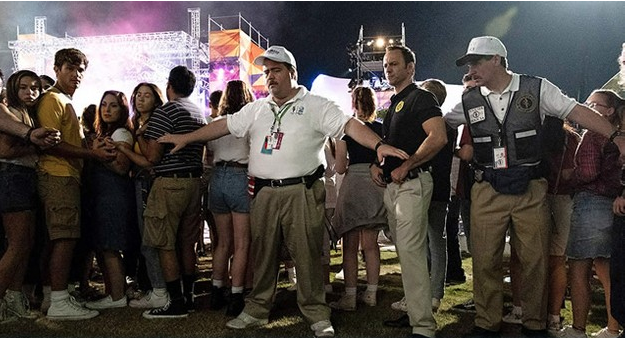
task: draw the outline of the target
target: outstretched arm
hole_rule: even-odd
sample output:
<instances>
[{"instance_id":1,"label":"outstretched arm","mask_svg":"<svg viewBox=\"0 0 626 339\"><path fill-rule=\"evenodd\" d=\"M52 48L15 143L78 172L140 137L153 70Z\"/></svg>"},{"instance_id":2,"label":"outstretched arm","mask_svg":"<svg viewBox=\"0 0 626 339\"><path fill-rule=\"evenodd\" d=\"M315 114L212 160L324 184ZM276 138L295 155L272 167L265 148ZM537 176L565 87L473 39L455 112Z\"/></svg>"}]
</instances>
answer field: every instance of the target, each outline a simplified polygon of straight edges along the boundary
<instances>
[{"instance_id":1,"label":"outstretched arm","mask_svg":"<svg viewBox=\"0 0 626 339\"><path fill-rule=\"evenodd\" d=\"M616 129L611 123L596 112L587 107L580 104L577 104L566 118L577 123L586 128L606 137L610 137ZM623 135L616 137L613 141L618 147L622 156L624 155L625 146L624 141L625 140Z\"/></svg>"},{"instance_id":2,"label":"outstretched arm","mask_svg":"<svg viewBox=\"0 0 626 339\"><path fill-rule=\"evenodd\" d=\"M193 132L185 134L167 134L157 139L157 143L171 143L175 145L171 152L174 153L191 143L202 143L219 138L228 134L230 134L227 124L227 119L222 119L212 122Z\"/></svg>"},{"instance_id":3,"label":"outstretched arm","mask_svg":"<svg viewBox=\"0 0 626 339\"><path fill-rule=\"evenodd\" d=\"M17 137L30 142L39 147L44 148L54 146L60 142L60 132L55 129L42 127L40 128L33 128L19 121L8 109L4 104L0 104L0 131Z\"/></svg>"},{"instance_id":4,"label":"outstretched arm","mask_svg":"<svg viewBox=\"0 0 626 339\"><path fill-rule=\"evenodd\" d=\"M408 159L409 155L404 151L389 145L381 143L381 138L374 132L357 119L352 117L345 126L345 133L351 137L360 144L371 149L376 150L379 162L382 162L385 156L393 156L402 159Z\"/></svg>"}]
</instances>

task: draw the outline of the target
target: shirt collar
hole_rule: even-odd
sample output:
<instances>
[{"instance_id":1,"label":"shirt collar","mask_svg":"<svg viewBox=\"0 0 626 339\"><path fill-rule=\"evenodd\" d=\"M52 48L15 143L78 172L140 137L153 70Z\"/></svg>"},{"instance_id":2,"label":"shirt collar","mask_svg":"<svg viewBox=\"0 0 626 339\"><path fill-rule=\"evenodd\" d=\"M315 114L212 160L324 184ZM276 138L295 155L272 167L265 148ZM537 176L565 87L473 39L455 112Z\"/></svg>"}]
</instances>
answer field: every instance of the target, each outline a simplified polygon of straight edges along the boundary
<instances>
[{"instance_id":1,"label":"shirt collar","mask_svg":"<svg viewBox=\"0 0 626 339\"><path fill-rule=\"evenodd\" d=\"M519 74L513 73L512 76L511 80L508 86L503 90L501 94L504 94L508 92L515 92L519 90L520 78ZM480 89L483 96L488 96L491 94L498 94L481 85Z\"/></svg>"},{"instance_id":2,"label":"shirt collar","mask_svg":"<svg viewBox=\"0 0 626 339\"><path fill-rule=\"evenodd\" d=\"M416 83L411 83L399 93L393 95L390 100L393 102L400 100L407 96L407 95L419 87L417 85Z\"/></svg>"},{"instance_id":3,"label":"shirt collar","mask_svg":"<svg viewBox=\"0 0 626 339\"><path fill-rule=\"evenodd\" d=\"M292 98L283 105L295 102L301 100L307 95L309 91L307 90L305 86L301 85L298 85L298 93ZM268 97L271 106L277 106L277 104L276 104L271 96Z\"/></svg>"}]
</instances>

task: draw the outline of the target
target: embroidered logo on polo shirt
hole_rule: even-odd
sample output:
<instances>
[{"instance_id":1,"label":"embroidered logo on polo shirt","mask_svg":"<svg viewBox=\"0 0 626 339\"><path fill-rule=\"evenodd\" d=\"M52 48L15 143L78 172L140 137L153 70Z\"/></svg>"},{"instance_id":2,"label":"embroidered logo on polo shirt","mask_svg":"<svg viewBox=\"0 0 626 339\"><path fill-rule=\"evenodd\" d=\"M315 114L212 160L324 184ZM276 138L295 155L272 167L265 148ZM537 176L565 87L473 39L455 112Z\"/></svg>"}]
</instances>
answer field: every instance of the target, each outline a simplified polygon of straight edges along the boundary
<instances>
[{"instance_id":1,"label":"embroidered logo on polo shirt","mask_svg":"<svg viewBox=\"0 0 626 339\"><path fill-rule=\"evenodd\" d=\"M294 115L300 115L300 116L304 114L304 107L302 106L296 106L291 109L291 114Z\"/></svg>"},{"instance_id":2,"label":"embroidered logo on polo shirt","mask_svg":"<svg viewBox=\"0 0 626 339\"><path fill-rule=\"evenodd\" d=\"M400 101L396 106L395 108L395 112L397 113L401 111L402 110L404 105L404 101Z\"/></svg>"},{"instance_id":3,"label":"embroidered logo on polo shirt","mask_svg":"<svg viewBox=\"0 0 626 339\"><path fill-rule=\"evenodd\" d=\"M527 94L522 96L515 102L516 108L520 111L525 112L529 112L533 111L536 107L537 105L537 101L535 97L529 94Z\"/></svg>"}]
</instances>

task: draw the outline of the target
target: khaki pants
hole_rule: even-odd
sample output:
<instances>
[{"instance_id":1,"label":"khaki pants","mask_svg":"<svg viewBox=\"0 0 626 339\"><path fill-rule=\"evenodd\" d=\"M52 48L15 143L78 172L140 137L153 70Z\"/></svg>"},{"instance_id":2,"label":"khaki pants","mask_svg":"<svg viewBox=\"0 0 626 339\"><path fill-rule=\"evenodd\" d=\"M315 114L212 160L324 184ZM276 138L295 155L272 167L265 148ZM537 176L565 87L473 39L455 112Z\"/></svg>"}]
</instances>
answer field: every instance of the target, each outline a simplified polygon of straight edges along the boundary
<instances>
[{"instance_id":1,"label":"khaki pants","mask_svg":"<svg viewBox=\"0 0 626 339\"><path fill-rule=\"evenodd\" d=\"M430 173L421 173L418 178L406 181L400 185L392 183L388 185L384 192L384 201L388 214L388 222L400 261L403 286L407 304L407 311L414 334L419 334L429 337L434 337L437 325L432 313L430 281L428 267L428 246L427 242L428 224L428 213L433 187L432 177Z\"/></svg>"},{"instance_id":2,"label":"khaki pants","mask_svg":"<svg viewBox=\"0 0 626 339\"><path fill-rule=\"evenodd\" d=\"M194 244L199 237L201 229L201 183L200 178L173 178L157 177L154 182L148 197L147 205L144 214L144 228L143 241L144 245L164 250L176 250L181 243L187 244Z\"/></svg>"},{"instance_id":3,"label":"khaki pants","mask_svg":"<svg viewBox=\"0 0 626 339\"><path fill-rule=\"evenodd\" d=\"M264 187L251 202L251 234L252 238L251 255L254 260L254 276L253 289L247 298L244 312L256 318L268 319L274 298L280 262L279 258L281 244L283 241L295 263L298 281L297 286L297 303L306 320L311 324L330 319L330 308L326 305L321 260L323 235L325 231L324 220L324 207L325 189L322 181L318 180L309 190L302 184L276 188Z\"/></svg>"},{"instance_id":4,"label":"khaki pants","mask_svg":"<svg viewBox=\"0 0 626 339\"><path fill-rule=\"evenodd\" d=\"M547 317L547 292L548 252L550 237L550 217L546 199L547 183L545 179L530 180L527 192L522 195L506 195L496 192L488 182L475 183L472 188L471 219L472 230L471 234L473 267L474 298L476 309L475 325L488 330L499 331L502 320L503 300L503 257L506 233L511 224L510 243L519 257L521 266L521 300L523 313L522 322L526 328L534 330L545 329Z\"/></svg>"}]
</instances>

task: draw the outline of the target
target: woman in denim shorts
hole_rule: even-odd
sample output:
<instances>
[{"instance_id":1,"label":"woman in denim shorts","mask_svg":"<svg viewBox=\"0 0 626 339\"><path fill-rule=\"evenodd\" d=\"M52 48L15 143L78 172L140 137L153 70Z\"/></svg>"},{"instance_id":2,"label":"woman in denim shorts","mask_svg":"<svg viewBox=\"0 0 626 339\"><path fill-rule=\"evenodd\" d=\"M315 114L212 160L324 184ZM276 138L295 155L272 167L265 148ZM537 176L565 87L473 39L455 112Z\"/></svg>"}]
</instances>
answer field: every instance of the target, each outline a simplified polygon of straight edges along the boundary
<instances>
[{"instance_id":1,"label":"woman in denim shorts","mask_svg":"<svg viewBox=\"0 0 626 339\"><path fill-rule=\"evenodd\" d=\"M29 257L34 239L36 220L36 211L38 207L36 164L38 158L35 147L26 143L15 137L0 133L0 211L5 234L8 241L8 246L0 261L0 320L0 324L15 317L34 318L34 314L30 312L28 302L22 291L22 285L26 271ZM33 116L42 87L39 77L33 71L23 70L13 74L7 81L7 98L9 111L24 124L34 126Z\"/></svg>"},{"instance_id":2,"label":"woman in denim shorts","mask_svg":"<svg viewBox=\"0 0 626 339\"><path fill-rule=\"evenodd\" d=\"M227 316L237 316L243 310L244 304L243 292L248 268L248 253L250 245L250 227L248 185L247 168L249 153L249 143L247 138L238 138L228 135L208 143L207 148L213 152L214 169L209 186L209 209L213 214L216 226L217 239L212 242L216 244L213 262L213 276L210 308L216 310L226 305L225 293L228 277L228 263L232 254L233 259L231 270L232 284L230 298L226 312ZM225 119L227 115L235 113L248 103L254 101L254 97L247 84L239 80L231 80L227 85L222 95L219 106L219 116L214 120Z\"/></svg>"},{"instance_id":3,"label":"woman in denim shorts","mask_svg":"<svg viewBox=\"0 0 626 339\"><path fill-rule=\"evenodd\" d=\"M573 325L562 330L561 335L567 337L581 336L585 334L588 313L590 308L590 286L592 264L605 291L605 300L610 300L609 263L611 252L611 229L613 221L613 201L621 192L620 180L622 173L622 165L620 152L617 146L607 138L591 131L586 131L576 152L574 176L576 185L571 220L571 225L566 254L568 258L573 320ZM623 130L624 118L624 100L611 90L594 90L586 102L587 106L597 111L617 128ZM608 326L592 336L597 337L616 337L619 333L620 328L618 323L610 314L611 303L607 303Z\"/></svg>"}]
</instances>

